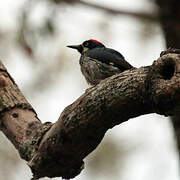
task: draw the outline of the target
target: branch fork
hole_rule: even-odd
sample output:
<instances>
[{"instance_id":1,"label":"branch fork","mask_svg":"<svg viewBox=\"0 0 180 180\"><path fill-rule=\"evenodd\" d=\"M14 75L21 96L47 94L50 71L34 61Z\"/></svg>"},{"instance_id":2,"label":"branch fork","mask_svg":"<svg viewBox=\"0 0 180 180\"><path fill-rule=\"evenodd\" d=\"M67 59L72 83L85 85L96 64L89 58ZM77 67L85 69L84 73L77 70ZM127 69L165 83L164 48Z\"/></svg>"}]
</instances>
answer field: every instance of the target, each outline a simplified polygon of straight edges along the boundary
<instances>
[{"instance_id":1,"label":"branch fork","mask_svg":"<svg viewBox=\"0 0 180 180\"><path fill-rule=\"evenodd\" d=\"M72 178L78 175L84 167L83 159L97 147L103 138L107 130L134 117L145 114L156 113L167 116L180 114L180 50L171 50L164 51L158 60L154 62L152 66L142 67L141 68L128 70L108 78L102 81L97 85L86 90L87 91L73 103L65 108L58 119L54 124L49 122L42 124L32 107L27 101L18 88L14 81L8 73L5 67L0 63L0 129L9 139L12 142L22 158L26 160L33 173L34 179L45 177L55 177Z\"/></svg>"}]
</instances>

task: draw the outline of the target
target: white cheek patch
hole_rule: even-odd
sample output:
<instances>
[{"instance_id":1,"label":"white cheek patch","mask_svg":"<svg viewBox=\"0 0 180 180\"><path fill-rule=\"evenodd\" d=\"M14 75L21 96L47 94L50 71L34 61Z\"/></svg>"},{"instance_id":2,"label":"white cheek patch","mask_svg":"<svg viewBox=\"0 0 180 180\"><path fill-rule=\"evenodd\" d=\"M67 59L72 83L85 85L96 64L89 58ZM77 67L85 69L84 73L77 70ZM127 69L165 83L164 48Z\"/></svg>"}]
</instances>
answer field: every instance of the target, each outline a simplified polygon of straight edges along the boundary
<instances>
[{"instance_id":1,"label":"white cheek patch","mask_svg":"<svg viewBox=\"0 0 180 180\"><path fill-rule=\"evenodd\" d=\"M90 49L86 47L83 47L83 53L87 51L88 50Z\"/></svg>"}]
</instances>

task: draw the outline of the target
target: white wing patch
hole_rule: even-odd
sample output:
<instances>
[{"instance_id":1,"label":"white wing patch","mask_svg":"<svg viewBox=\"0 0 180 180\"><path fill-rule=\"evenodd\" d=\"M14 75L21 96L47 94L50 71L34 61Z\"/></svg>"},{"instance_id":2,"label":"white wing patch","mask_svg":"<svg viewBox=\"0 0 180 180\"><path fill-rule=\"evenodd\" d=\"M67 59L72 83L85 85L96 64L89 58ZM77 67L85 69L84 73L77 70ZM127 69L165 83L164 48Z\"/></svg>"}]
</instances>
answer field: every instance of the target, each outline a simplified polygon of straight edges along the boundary
<instances>
[{"instance_id":1,"label":"white wing patch","mask_svg":"<svg viewBox=\"0 0 180 180\"><path fill-rule=\"evenodd\" d=\"M112 62L108 63L113 66L114 66L114 63Z\"/></svg>"}]
</instances>

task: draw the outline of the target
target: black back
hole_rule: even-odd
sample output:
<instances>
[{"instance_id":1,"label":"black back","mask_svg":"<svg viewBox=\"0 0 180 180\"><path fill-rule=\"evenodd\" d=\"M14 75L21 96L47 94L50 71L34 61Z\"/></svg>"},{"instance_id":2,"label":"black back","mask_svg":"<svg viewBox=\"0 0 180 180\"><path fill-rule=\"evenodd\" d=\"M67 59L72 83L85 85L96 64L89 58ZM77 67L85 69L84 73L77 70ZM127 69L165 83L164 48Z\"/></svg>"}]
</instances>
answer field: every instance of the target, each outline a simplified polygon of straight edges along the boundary
<instances>
[{"instance_id":1,"label":"black back","mask_svg":"<svg viewBox=\"0 0 180 180\"><path fill-rule=\"evenodd\" d=\"M128 63L124 58L122 54L121 54L117 51L109 48L103 47L99 47L91 49L84 53L84 55L85 55L94 59L96 59L103 63L110 64L112 64L120 69L121 71L126 70L134 67Z\"/></svg>"}]
</instances>

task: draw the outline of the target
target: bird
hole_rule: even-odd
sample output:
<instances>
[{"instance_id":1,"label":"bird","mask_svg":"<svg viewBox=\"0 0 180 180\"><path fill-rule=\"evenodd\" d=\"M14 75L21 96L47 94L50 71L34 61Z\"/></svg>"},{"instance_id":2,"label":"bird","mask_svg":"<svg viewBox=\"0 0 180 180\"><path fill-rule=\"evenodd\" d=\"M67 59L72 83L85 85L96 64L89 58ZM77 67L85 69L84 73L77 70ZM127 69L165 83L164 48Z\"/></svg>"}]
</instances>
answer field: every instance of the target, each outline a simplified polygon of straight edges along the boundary
<instances>
[{"instance_id":1,"label":"bird","mask_svg":"<svg viewBox=\"0 0 180 180\"><path fill-rule=\"evenodd\" d=\"M83 74L88 84L92 85L96 85L102 80L111 76L122 72L129 69L133 68L133 66L127 62L122 54L115 50L110 48L108 48L101 42L97 40L93 39L85 40L82 44L78 45L68 45L67 47L69 48L76 49L81 55L79 62L82 74Z\"/></svg>"}]
</instances>

